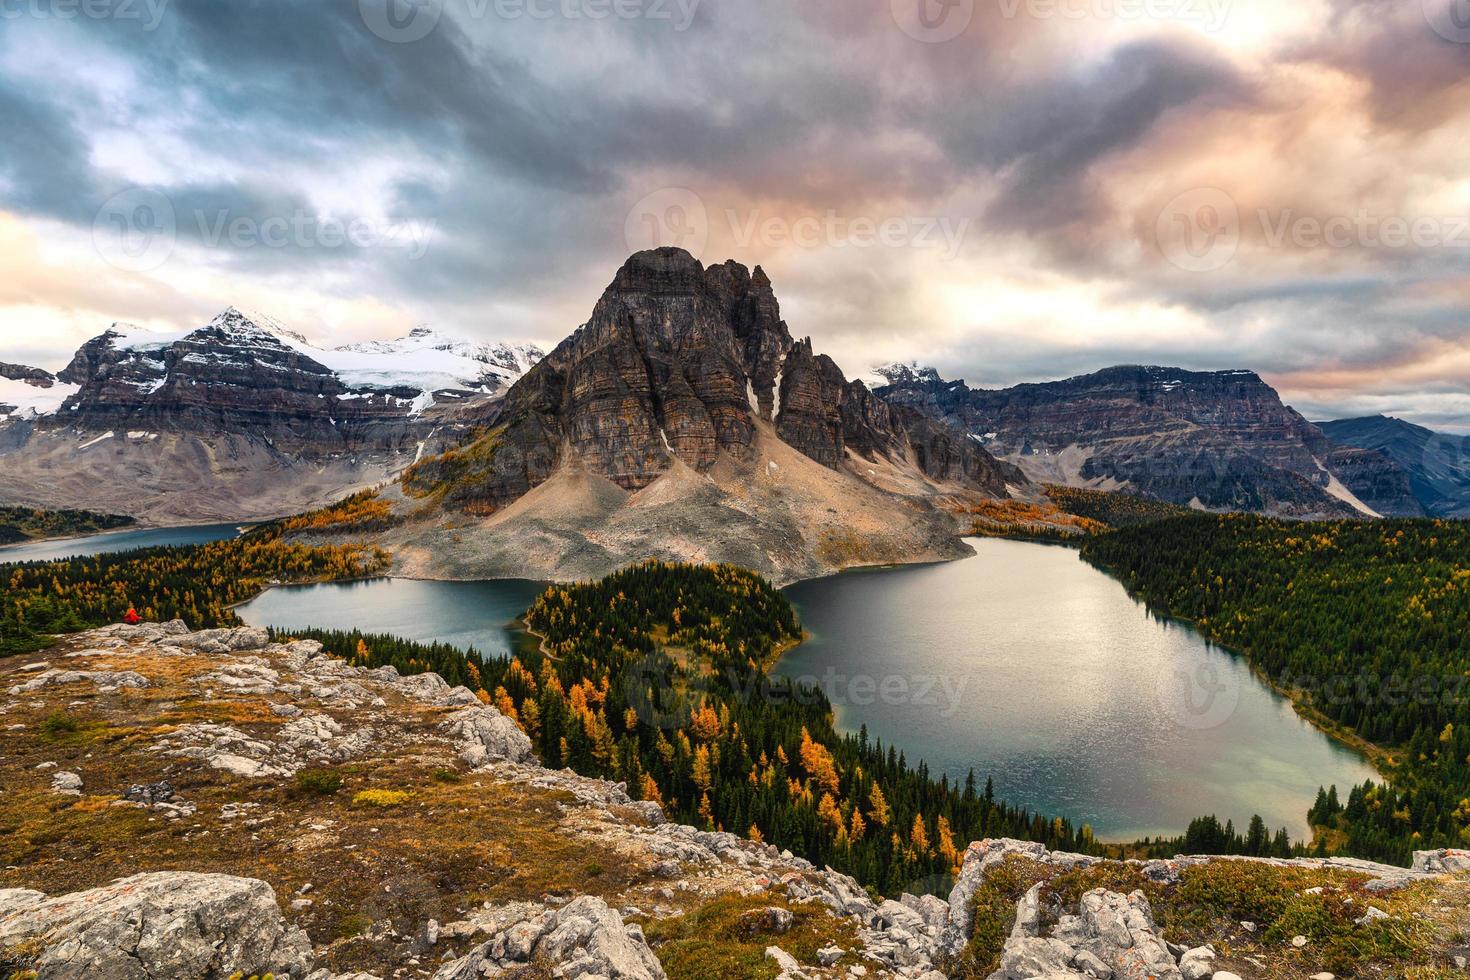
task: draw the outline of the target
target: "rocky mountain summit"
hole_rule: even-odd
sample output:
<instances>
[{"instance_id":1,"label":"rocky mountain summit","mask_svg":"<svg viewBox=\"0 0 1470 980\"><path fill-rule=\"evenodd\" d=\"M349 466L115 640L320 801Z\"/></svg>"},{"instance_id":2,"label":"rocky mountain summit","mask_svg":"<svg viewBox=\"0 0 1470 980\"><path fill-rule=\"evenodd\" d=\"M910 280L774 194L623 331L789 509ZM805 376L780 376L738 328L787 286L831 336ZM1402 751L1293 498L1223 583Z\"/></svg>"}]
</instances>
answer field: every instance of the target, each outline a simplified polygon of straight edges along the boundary
<instances>
[{"instance_id":1,"label":"rocky mountain summit","mask_svg":"<svg viewBox=\"0 0 1470 980\"><path fill-rule=\"evenodd\" d=\"M753 272L732 261L705 268L685 250L665 248L633 255L618 272L586 323L514 386L495 414L496 449L472 486L453 488L462 498L503 506L548 480L567 454L576 458L586 470L630 491L642 490L677 464L707 474L724 454L746 458L756 447L758 423L769 423L779 439L825 467L839 470L876 456L909 465L925 478L962 483L1003 495L1006 482L1019 482L1019 474L915 411L893 407L872 395L861 381L849 382L833 360L790 335L769 280L759 266Z\"/></svg>"},{"instance_id":2,"label":"rocky mountain summit","mask_svg":"<svg viewBox=\"0 0 1470 980\"><path fill-rule=\"evenodd\" d=\"M81 346L69 365L54 377L38 369L10 368L0 381L0 453L7 459L0 481L0 499L62 508L85 503L160 521L258 519L306 509L382 479L456 440L468 425L460 418L492 404L542 356L536 348L467 344L419 327L402 340L321 349L269 318L230 308L201 328L177 334L157 334L118 324Z\"/></svg>"},{"instance_id":3,"label":"rocky mountain summit","mask_svg":"<svg viewBox=\"0 0 1470 980\"><path fill-rule=\"evenodd\" d=\"M8 794L0 825L0 969L40 978L166 980L244 976L353 980L370 978L591 977L655 980L712 976L961 978L997 935L999 977L1217 977L1228 966L1244 977L1283 974L1252 970L1249 936L1209 948L1182 912L1193 874L1223 863L1202 857L1120 864L1009 840L972 843L947 900L930 895L872 896L851 879L763 843L668 823L657 803L632 799L625 787L540 767L516 724L463 687L453 689L436 675L357 667L325 656L315 641L281 641L250 628L196 632L174 623L99 629L0 665L0 723L7 729L0 769ZM1422 852L1410 870L1346 861L1222 862L1313 887L1310 901L1356 902L1355 943L1405 928L1435 938L1425 954L1454 962L1453 929L1464 927L1466 884L1444 876L1470 871L1470 852ZM1314 952L1306 939L1283 948L1306 964ZM699 956L752 964L734 972Z\"/></svg>"},{"instance_id":4,"label":"rocky mountain summit","mask_svg":"<svg viewBox=\"0 0 1470 980\"><path fill-rule=\"evenodd\" d=\"M858 564L931 560L964 554L945 501L1003 497L1028 484L1020 469L997 460L956 428L878 397L859 381L849 381L832 359L790 334L766 273L729 262L706 267L684 250L666 248L635 254L622 266L583 326L531 370L484 416L481 438L413 467L403 481L400 513L418 516L387 541L414 574L580 576L601 575L636 558L734 562L786 580Z\"/></svg>"},{"instance_id":5,"label":"rocky mountain summit","mask_svg":"<svg viewBox=\"0 0 1470 980\"><path fill-rule=\"evenodd\" d=\"M996 455L1021 467L1035 481L1109 490L1126 489L1178 504L1296 516L1419 516L1423 513L1401 465L1382 453L1335 443L1290 407L1253 371L1193 372L1168 367L1121 366L1057 382L1026 384L1002 390L972 389L962 381L946 381L931 369L897 365L881 370L891 383L877 390L881 398L960 426Z\"/></svg>"}]
</instances>

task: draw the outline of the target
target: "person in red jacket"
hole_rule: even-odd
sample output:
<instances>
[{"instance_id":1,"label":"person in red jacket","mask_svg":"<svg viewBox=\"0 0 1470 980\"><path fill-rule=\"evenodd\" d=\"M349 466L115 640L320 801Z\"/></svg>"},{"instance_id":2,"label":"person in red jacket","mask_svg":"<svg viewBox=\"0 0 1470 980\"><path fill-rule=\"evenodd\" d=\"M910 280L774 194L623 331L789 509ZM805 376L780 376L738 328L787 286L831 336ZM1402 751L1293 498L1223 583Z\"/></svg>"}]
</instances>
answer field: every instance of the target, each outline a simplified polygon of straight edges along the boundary
<instances>
[{"instance_id":1,"label":"person in red jacket","mask_svg":"<svg viewBox=\"0 0 1470 980\"><path fill-rule=\"evenodd\" d=\"M142 618L134 607L130 607L124 617L124 622L130 625L136 625L142 622Z\"/></svg>"}]
</instances>

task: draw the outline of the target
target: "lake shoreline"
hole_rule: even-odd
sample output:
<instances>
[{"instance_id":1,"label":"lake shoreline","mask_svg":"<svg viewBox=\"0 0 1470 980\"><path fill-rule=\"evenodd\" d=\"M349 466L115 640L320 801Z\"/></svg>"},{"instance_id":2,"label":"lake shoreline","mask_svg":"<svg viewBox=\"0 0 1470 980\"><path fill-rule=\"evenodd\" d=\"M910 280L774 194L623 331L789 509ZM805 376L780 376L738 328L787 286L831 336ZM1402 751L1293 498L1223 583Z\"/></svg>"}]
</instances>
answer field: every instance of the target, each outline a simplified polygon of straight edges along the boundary
<instances>
[{"instance_id":1,"label":"lake shoreline","mask_svg":"<svg viewBox=\"0 0 1470 980\"><path fill-rule=\"evenodd\" d=\"M182 525L144 525L140 523L127 527L86 534L73 534L35 538L25 541L0 545L0 565L42 563L136 550L165 547L185 547L200 544L142 544L135 548L112 549L104 547L97 551L60 558L25 558L13 559L9 553L16 550L47 546L66 548L69 544L91 541L104 545L126 535L161 533L187 533L211 528L234 527L237 538L262 526L265 522L233 522L225 521ZM218 540L234 540L231 538L219 538Z\"/></svg>"},{"instance_id":2,"label":"lake shoreline","mask_svg":"<svg viewBox=\"0 0 1470 980\"><path fill-rule=\"evenodd\" d=\"M860 730L960 780L972 764L978 778L994 777L998 794L1014 804L1092 824L1100 842L1121 846L1136 844L1144 836L1182 836L1189 820L1214 812L1241 825L1256 811L1302 840L1314 833L1305 818L1318 785L1336 784L1341 792L1381 774L1378 755L1313 717L1297 699L1268 681L1243 653L1217 643L1187 622L1159 617L1105 570L1056 550L1079 551L1072 542L972 535L967 542L987 555L979 567L961 574L924 574L923 569L901 565L892 583L861 585L864 570L846 571L783 589L826 649L789 651L776 670L788 678L833 676L840 694L866 671L882 679L896 675L918 681L933 673L973 689L954 721L935 721L948 702L924 711L833 697L840 732L850 735ZM1170 661L1143 661L1118 651L1132 636L1178 651L1195 650L1180 666L1213 663L1240 698L1238 713L1198 728L1185 702L1153 695L1154 680ZM848 610L881 632L870 640L830 616L832 582L857 579L845 589L857 606L880 604L902 624L937 595L941 604L916 618L905 642L863 608ZM1121 739L1116 749L1128 762L1119 767L1098 760L1074 722L1108 722L1091 741ZM976 630L927 621L968 614L970 605L984 605ZM1145 712L1120 723L1119 709L1097 705L1122 694ZM1202 790L1193 806L1168 788L1180 780L1197 780ZM1015 629L1047 632L1064 616L1066 641L1033 634L1006 640ZM1029 564L1044 570L1019 591L1010 580ZM1104 601L1086 591L1088 579L1116 599ZM1239 749L1222 749L1211 740L1242 741ZM1149 732L1177 732L1161 741ZM1035 644L1042 657L1032 664Z\"/></svg>"},{"instance_id":3,"label":"lake shoreline","mask_svg":"<svg viewBox=\"0 0 1470 980\"><path fill-rule=\"evenodd\" d=\"M1257 679L1291 704L1298 716L1316 729L1343 746L1362 755L1381 779L1387 778L1386 770L1392 767L1393 749L1370 742L1348 728L1332 720L1306 702L1300 690L1286 687L1261 669L1248 651L1223 643L1192 619L1174 614L1164 615L1128 587L1126 583L1106 567L1089 561L1079 553L1080 559L1118 583L1133 601L1144 607L1155 619L1191 629L1214 647L1243 661Z\"/></svg>"}]
</instances>

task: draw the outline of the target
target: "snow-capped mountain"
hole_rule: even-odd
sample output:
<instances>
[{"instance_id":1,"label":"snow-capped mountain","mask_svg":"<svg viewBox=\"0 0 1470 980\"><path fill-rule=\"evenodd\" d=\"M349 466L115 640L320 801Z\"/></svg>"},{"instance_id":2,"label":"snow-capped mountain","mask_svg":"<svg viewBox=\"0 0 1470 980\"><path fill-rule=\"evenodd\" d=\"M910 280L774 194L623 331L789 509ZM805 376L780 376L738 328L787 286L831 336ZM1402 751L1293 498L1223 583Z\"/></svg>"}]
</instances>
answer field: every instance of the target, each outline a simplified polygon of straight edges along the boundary
<instances>
[{"instance_id":1,"label":"snow-capped mountain","mask_svg":"<svg viewBox=\"0 0 1470 980\"><path fill-rule=\"evenodd\" d=\"M332 348L318 346L274 319L230 308L200 328L163 334L119 323L83 345L66 368L54 376L38 369L6 365L0 378L0 501L65 506L115 484L122 496L112 509L137 514L125 496L143 477L187 491L196 483L210 495L184 494L159 519L230 519L284 513L379 479L460 440L465 432L493 421L505 391L543 356L535 347L472 343L420 328L400 339ZM56 480L57 471L89 473L71 489Z\"/></svg>"},{"instance_id":2,"label":"snow-capped mountain","mask_svg":"<svg viewBox=\"0 0 1470 980\"><path fill-rule=\"evenodd\" d=\"M187 378L192 365L255 367L290 364L313 375L331 374L345 391L363 394L413 391L423 395L452 391L493 394L507 389L545 355L531 345L481 344L450 338L426 327L415 328L408 336L392 341L375 341L333 348L320 348L272 318L231 308L195 331L158 333L119 323L85 345L58 378L67 384L86 385L105 373L152 393L168 385L176 373Z\"/></svg>"}]
</instances>

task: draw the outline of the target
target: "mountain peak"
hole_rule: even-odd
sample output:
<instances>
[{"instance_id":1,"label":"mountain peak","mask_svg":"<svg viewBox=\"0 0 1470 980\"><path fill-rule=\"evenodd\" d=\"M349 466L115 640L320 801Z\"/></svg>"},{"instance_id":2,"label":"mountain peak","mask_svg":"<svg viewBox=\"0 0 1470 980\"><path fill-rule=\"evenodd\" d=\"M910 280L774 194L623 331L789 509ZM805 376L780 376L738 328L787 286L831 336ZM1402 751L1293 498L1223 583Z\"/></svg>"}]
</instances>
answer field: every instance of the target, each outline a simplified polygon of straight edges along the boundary
<instances>
[{"instance_id":1,"label":"mountain peak","mask_svg":"<svg viewBox=\"0 0 1470 980\"><path fill-rule=\"evenodd\" d=\"M884 379L891 385L919 383L942 382L938 369L928 366L921 366L918 362L900 363L896 362L873 367L873 374Z\"/></svg>"},{"instance_id":2,"label":"mountain peak","mask_svg":"<svg viewBox=\"0 0 1470 980\"><path fill-rule=\"evenodd\" d=\"M705 267L689 252L681 248L665 247L633 253L618 271L610 288L615 291L649 293L655 295L689 295L697 291L704 278Z\"/></svg>"},{"instance_id":3,"label":"mountain peak","mask_svg":"<svg viewBox=\"0 0 1470 980\"><path fill-rule=\"evenodd\" d=\"M230 335L261 338L271 338L277 341L288 341L295 345L311 346L304 336L288 328L277 319L263 314L243 310L232 305L213 319L204 329L212 329L222 331Z\"/></svg>"}]
</instances>

